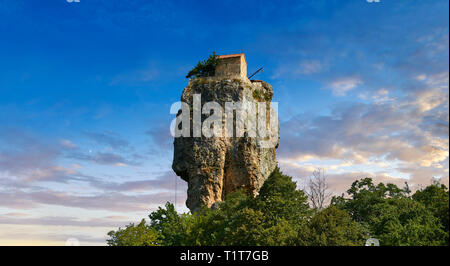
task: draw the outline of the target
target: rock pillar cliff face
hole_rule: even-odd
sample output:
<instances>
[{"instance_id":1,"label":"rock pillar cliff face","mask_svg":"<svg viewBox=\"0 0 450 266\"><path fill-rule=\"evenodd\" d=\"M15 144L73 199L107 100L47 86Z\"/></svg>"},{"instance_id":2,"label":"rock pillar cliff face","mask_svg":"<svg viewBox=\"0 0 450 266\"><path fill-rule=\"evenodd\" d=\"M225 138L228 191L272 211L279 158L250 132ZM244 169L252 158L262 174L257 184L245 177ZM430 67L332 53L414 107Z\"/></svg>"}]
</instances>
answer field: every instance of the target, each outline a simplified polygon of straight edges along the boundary
<instances>
[{"instance_id":1,"label":"rock pillar cliff face","mask_svg":"<svg viewBox=\"0 0 450 266\"><path fill-rule=\"evenodd\" d=\"M183 90L181 101L187 103L191 109L190 121L191 125L191 137L175 137L174 144L174 157L172 167L176 174L188 183L187 199L186 204L191 211L195 212L204 205L211 207L214 203L223 201L226 194L242 188L255 197L264 182L276 167L276 155L275 150L278 145L278 123L275 132L270 132L271 136L276 138L274 146L261 145L261 137L257 136L250 137L247 132L241 137L235 134L231 137L223 135L219 137L192 137L192 107L194 94L201 95L201 107L207 102L216 102L224 108L226 102L266 102L267 110L270 110L273 93L272 86L263 81L251 82L247 78L233 79L227 79L214 77L190 79L188 86ZM223 113L223 122L227 117L227 112ZM202 122L206 119L207 115L201 115ZM234 117L234 127L236 123L236 113Z\"/></svg>"}]
</instances>

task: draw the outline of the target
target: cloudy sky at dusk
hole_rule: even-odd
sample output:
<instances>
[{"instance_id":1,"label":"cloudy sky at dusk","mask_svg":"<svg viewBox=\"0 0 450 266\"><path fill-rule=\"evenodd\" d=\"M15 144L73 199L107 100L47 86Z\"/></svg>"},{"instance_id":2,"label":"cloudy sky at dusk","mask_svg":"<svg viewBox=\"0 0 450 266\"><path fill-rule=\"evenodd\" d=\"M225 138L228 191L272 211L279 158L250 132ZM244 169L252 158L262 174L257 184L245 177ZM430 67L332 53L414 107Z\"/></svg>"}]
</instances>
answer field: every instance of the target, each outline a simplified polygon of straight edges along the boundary
<instances>
[{"instance_id":1,"label":"cloudy sky at dusk","mask_svg":"<svg viewBox=\"0 0 450 266\"><path fill-rule=\"evenodd\" d=\"M59 0L46 1L0 0L0 245L46 244L63 245L68 238L77 238L83 245L105 245L106 233L114 228L138 221L167 201L176 202L177 210L185 212L186 183L175 176L171 168L173 150L169 127L174 116L169 113L171 104L178 101L187 82L185 75L196 63L214 51L218 54L245 53L250 73L264 66L257 78L269 82L274 87L274 101L278 101L281 136L277 157L282 171L292 176L301 188L304 180L318 167L325 168L333 193L342 194L356 178L370 177L383 182L393 182L402 186L406 180L414 190L428 184L433 177L448 185L449 175L449 4L448 0L424 1L383 0L379 3L369 3L365 0L341 1L202 1L85 0L75 3Z\"/></svg>"}]
</instances>

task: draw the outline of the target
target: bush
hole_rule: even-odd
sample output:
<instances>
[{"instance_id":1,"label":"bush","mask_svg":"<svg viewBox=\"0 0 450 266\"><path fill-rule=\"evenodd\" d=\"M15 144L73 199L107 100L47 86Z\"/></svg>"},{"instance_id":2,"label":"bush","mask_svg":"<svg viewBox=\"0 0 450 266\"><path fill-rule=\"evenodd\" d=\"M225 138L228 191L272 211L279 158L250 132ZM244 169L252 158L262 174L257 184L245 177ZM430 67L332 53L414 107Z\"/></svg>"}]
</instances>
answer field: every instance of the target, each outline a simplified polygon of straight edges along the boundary
<instances>
[{"instance_id":1,"label":"bush","mask_svg":"<svg viewBox=\"0 0 450 266\"><path fill-rule=\"evenodd\" d=\"M310 244L317 246L353 246L355 245L362 246L367 238L362 226L352 220L348 213L333 206L331 206L316 214L311 220L310 225L311 233Z\"/></svg>"},{"instance_id":2,"label":"bush","mask_svg":"<svg viewBox=\"0 0 450 266\"><path fill-rule=\"evenodd\" d=\"M432 184L424 189L416 191L412 198L417 201L425 205L427 209L431 211L435 217L439 219L444 229L448 234L449 230L449 192L446 186L442 184Z\"/></svg>"},{"instance_id":3,"label":"bush","mask_svg":"<svg viewBox=\"0 0 450 266\"><path fill-rule=\"evenodd\" d=\"M111 246L155 246L161 244L161 235L157 230L146 224L145 220L143 219L138 225L130 224L124 229L120 228L116 231L110 231L107 235L111 238L107 240L107 244Z\"/></svg>"},{"instance_id":4,"label":"bush","mask_svg":"<svg viewBox=\"0 0 450 266\"><path fill-rule=\"evenodd\" d=\"M191 70L189 72L186 77L186 78L197 77L203 77L214 76L216 67L219 61L219 60L217 56L214 51L209 57L207 60L199 61L197 65Z\"/></svg>"},{"instance_id":5,"label":"bush","mask_svg":"<svg viewBox=\"0 0 450 266\"><path fill-rule=\"evenodd\" d=\"M337 207L348 212L354 221L369 229L371 236L379 239L381 245L388 245L392 246L407 245L417 246L421 245L448 245L448 230L446 233L444 224L447 219L444 214L448 212L448 191L445 191L445 186L440 188L430 185L426 189L417 192L413 197L409 197L407 191L402 190L393 184L386 184L380 183L377 185L373 184L371 177L354 181L351 187L347 192L351 198L337 197L333 198L332 204Z\"/></svg>"}]
</instances>

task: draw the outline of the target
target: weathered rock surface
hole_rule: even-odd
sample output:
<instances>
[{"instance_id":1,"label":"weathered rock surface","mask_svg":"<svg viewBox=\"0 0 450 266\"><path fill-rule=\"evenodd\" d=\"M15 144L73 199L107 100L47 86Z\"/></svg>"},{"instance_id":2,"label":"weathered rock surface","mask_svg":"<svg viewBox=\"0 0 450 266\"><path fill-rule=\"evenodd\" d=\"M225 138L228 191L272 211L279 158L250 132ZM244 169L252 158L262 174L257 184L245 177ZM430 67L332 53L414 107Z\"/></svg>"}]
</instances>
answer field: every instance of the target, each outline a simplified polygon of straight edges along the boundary
<instances>
[{"instance_id":1,"label":"weathered rock surface","mask_svg":"<svg viewBox=\"0 0 450 266\"><path fill-rule=\"evenodd\" d=\"M226 194L240 189L244 189L253 196L257 195L264 182L276 166L276 155L275 150L278 146L278 124L275 132L271 132L271 137L276 136L275 144L271 147L262 146L260 137L249 137L247 133L242 137L227 137L223 134L222 137L175 137L174 144L174 157L172 167L176 174L188 183L187 199L186 204L192 212L196 211L203 205L210 207L216 202L223 201ZM223 107L225 102L241 102L245 100L255 102L267 102L267 108L271 108L270 103L273 93L272 86L265 82L251 82L247 79L222 79L214 77L192 79L182 93L181 101L187 103L192 108L193 94L201 94L202 107L205 102L215 101ZM192 136L192 114L191 116L191 136ZM201 121L205 119L204 114ZM224 114L224 121L227 115Z\"/></svg>"}]
</instances>

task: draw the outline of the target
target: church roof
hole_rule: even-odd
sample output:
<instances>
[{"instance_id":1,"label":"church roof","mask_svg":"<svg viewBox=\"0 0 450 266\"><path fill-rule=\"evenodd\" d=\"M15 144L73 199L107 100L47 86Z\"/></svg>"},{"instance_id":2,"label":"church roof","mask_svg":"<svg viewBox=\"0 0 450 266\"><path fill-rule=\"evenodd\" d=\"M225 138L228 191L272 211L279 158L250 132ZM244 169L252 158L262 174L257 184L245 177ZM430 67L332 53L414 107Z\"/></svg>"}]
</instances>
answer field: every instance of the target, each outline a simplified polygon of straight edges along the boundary
<instances>
[{"instance_id":1,"label":"church roof","mask_svg":"<svg viewBox=\"0 0 450 266\"><path fill-rule=\"evenodd\" d=\"M245 56L244 53L238 53L240 54L236 54L222 55L218 55L217 59L218 58L219 59L230 58L235 57L239 57L243 56L245 60Z\"/></svg>"}]
</instances>

